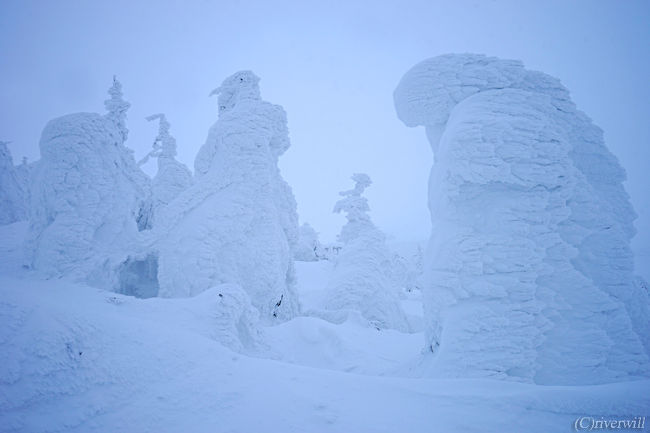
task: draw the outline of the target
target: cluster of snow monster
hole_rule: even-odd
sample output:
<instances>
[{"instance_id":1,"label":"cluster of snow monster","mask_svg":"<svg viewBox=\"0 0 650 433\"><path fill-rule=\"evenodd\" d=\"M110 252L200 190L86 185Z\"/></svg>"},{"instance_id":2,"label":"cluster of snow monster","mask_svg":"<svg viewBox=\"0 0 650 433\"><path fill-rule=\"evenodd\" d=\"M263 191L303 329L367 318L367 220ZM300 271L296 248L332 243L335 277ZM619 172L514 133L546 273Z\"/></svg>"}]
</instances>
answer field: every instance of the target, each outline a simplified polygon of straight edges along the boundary
<instances>
[{"instance_id":1,"label":"cluster of snow monster","mask_svg":"<svg viewBox=\"0 0 650 433\"><path fill-rule=\"evenodd\" d=\"M48 122L40 140L41 159L35 163L14 167L6 145L2 144L3 160L3 224L29 219L25 265L45 278L64 276L119 293L141 297L190 297L223 284L221 292L242 291L232 298L253 305L263 323L283 322L300 314L293 259L310 260L333 258L339 246L329 249L320 245L316 232L307 223L299 228L295 200L290 187L279 174L278 159L290 146L286 116L282 107L261 100L258 77L249 71L241 71L227 78L212 94L218 94L219 116L195 158L194 173L176 159L176 143L164 114L156 114L146 119L159 122L159 131L150 153L137 164L127 142L126 114L130 104L123 99L121 84L115 78L106 103L107 114L83 113L67 115ZM382 305L381 311L395 310L398 323L381 314L368 312L365 317L380 327L407 330L397 295L404 282L392 278L395 273L377 267L373 257L378 253L386 263L403 264L390 255L380 231L370 221L367 204L360 194L371 182L367 175L354 175L364 180L335 210L349 213L341 243L352 245L346 250L355 251L354 242L367 238L373 240L369 264L356 260L353 272L340 260L341 285L351 278L363 280L380 270L381 279L357 288L354 303L339 304L333 299L326 302L333 309L368 308L368 304ZM140 169L150 158L157 158L158 168L153 180ZM332 299L342 290L332 285ZM355 200L364 202L364 209L357 209Z\"/></svg>"},{"instance_id":2,"label":"cluster of snow monster","mask_svg":"<svg viewBox=\"0 0 650 433\"><path fill-rule=\"evenodd\" d=\"M398 116L408 126L424 126L435 157L428 190L433 232L425 256L423 284L425 346L418 369L430 376L499 378L542 384L595 384L650 376L650 312L647 284L635 276L630 243L635 215L622 184L626 174L604 144L601 131L572 102L561 82L543 73L526 70L520 62L465 54L440 56L415 65L402 79L393 95ZM285 111L261 99L257 77L248 70L229 76L213 93L218 95L219 116L195 159L193 173L175 158L176 144L164 114L151 116L161 124L151 156L158 159L158 171L153 180L143 173L126 144L128 103L123 100L120 83L114 80L104 114L80 113L53 119L42 131L39 162L14 167L5 145L0 145L2 224L29 219L25 265L45 277L71 277L101 288L140 297L189 297L219 286L238 304L230 309L257 316L264 325L288 320L302 314L295 286L294 260L314 260L332 253L318 243L316 232L306 224L299 228L294 195L278 170L278 159L290 146ZM340 249L327 292L327 311L356 310L377 327L409 332L414 330L400 307L398 287L415 286L416 272L395 272L395 261L382 234L368 217L368 203L361 193L372 183L366 174L354 174L355 188L343 192L334 212L345 212L348 220L339 237Z\"/></svg>"}]
</instances>

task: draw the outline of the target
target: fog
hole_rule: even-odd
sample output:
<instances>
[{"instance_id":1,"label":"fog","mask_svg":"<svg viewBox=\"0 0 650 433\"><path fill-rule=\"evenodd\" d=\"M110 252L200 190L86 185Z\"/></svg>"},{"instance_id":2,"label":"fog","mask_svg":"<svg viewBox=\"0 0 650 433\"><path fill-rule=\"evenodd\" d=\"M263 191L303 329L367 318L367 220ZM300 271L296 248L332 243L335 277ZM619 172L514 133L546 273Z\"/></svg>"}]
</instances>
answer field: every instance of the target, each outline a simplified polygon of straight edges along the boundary
<instances>
[{"instance_id":1,"label":"fog","mask_svg":"<svg viewBox=\"0 0 650 433\"><path fill-rule=\"evenodd\" d=\"M639 217L633 246L638 255L637 272L650 276L650 186L645 167L650 159L650 44L650 3L643 1L590 1L528 1L276 2L4 1L0 6L0 96L3 102L0 119L0 139L12 141L10 148L17 164L23 156L37 160L39 135L48 120L66 113L85 111L101 112L114 73L123 84L124 96L132 105L128 113L129 145L139 159L149 151L158 127L144 118L152 113L165 112L178 143L179 159L190 166L217 115L216 99L207 94L236 70L250 69L262 78L260 85L264 99L283 106L288 114L292 146L280 161L283 176L293 188L301 221L310 223L326 241L334 239L345 219L331 212L339 191L352 187L351 173L368 172L374 182L367 192L374 222L396 240L425 240L431 231L426 189L432 154L422 129L407 129L396 117L391 94L405 71L421 60L448 52L472 52L522 60L527 67L558 77L571 92L574 102L604 130L606 143L629 173L626 186ZM151 174L156 166L150 163L145 169Z\"/></svg>"}]
</instances>

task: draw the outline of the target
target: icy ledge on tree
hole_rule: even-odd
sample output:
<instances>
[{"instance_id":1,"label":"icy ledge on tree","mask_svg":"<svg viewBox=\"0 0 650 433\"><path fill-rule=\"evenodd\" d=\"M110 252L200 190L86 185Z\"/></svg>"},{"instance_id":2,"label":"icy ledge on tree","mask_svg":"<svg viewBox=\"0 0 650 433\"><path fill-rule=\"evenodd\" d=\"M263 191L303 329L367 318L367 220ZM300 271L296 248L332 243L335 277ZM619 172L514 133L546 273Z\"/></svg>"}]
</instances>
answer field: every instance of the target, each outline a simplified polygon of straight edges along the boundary
<instances>
[{"instance_id":1,"label":"icy ledge on tree","mask_svg":"<svg viewBox=\"0 0 650 433\"><path fill-rule=\"evenodd\" d=\"M434 153L434 165L430 176L429 201L433 229L425 264L426 282L424 289L426 340L430 370L435 375L458 377L493 377L545 384L595 384L650 376L648 356L650 333L647 291L634 282L633 258L630 248L635 214L622 184L626 173L603 143L602 131L574 106L566 89L552 76L524 69L521 62L468 54L439 56L419 63L404 75L393 95L398 116L408 126L424 126Z\"/></svg>"},{"instance_id":2,"label":"icy ledge on tree","mask_svg":"<svg viewBox=\"0 0 650 433\"><path fill-rule=\"evenodd\" d=\"M298 237L298 222L295 200L290 188L282 178L277 165L278 158L290 147L285 110L261 99L258 83L259 78L249 71L241 71L227 78L213 94L218 94L219 118L210 129L206 140L195 160L195 183L182 192L157 215L153 231L154 248L159 254L158 271L159 295L165 297L193 296L213 286L224 283L238 284L246 291L254 306L259 309L261 320L265 322L288 319L298 314L299 307L294 280L293 253Z\"/></svg>"}]
</instances>

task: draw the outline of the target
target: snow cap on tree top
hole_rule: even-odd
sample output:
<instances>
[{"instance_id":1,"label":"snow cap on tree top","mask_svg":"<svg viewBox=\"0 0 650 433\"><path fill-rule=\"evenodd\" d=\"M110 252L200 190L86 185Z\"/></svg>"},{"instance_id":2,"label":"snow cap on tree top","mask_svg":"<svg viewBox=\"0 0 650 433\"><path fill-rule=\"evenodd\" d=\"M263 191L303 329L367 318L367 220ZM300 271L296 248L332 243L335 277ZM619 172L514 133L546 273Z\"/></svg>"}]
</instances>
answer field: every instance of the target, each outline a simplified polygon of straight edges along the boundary
<instances>
[{"instance_id":1,"label":"snow cap on tree top","mask_svg":"<svg viewBox=\"0 0 650 433\"><path fill-rule=\"evenodd\" d=\"M218 95L219 112L223 112L232 108L240 101L245 99L260 100L261 98L258 82L259 83L260 78L251 71L240 71L228 77L222 82L221 86L213 90L209 96Z\"/></svg>"},{"instance_id":2,"label":"snow cap on tree top","mask_svg":"<svg viewBox=\"0 0 650 433\"><path fill-rule=\"evenodd\" d=\"M363 173L355 173L351 178L355 183L355 187L350 190L340 192L339 195L344 196L335 205L333 211L337 213L345 212L348 222L343 227L337 239L347 245L352 240L359 238L362 233L370 234L371 232L373 236L383 236L375 227L368 214L370 210L367 199L361 195L364 191L372 182L369 176Z\"/></svg>"},{"instance_id":3,"label":"snow cap on tree top","mask_svg":"<svg viewBox=\"0 0 650 433\"><path fill-rule=\"evenodd\" d=\"M352 180L356 182L355 189L359 194L361 193L368 187L372 184L372 182L370 178L367 174L363 173L355 173L351 178Z\"/></svg>"},{"instance_id":4,"label":"snow cap on tree top","mask_svg":"<svg viewBox=\"0 0 650 433\"><path fill-rule=\"evenodd\" d=\"M570 99L568 93L556 78L536 71L526 70L520 61L501 59L478 54L447 54L425 60L412 67L403 77L394 92L394 101L398 117L409 127L422 126L440 126L446 123L453 108L463 100L477 93L506 88L520 89L556 95L566 100Z\"/></svg>"},{"instance_id":5,"label":"snow cap on tree top","mask_svg":"<svg viewBox=\"0 0 650 433\"><path fill-rule=\"evenodd\" d=\"M344 196L360 196L364 191L368 187L373 183L370 178L367 174L363 173L354 173L351 178L355 183L354 189L346 191L340 192L339 195Z\"/></svg>"},{"instance_id":6,"label":"snow cap on tree top","mask_svg":"<svg viewBox=\"0 0 650 433\"><path fill-rule=\"evenodd\" d=\"M356 173L350 178L355 181L355 187L350 190L340 192L339 195L345 197L336 203L333 212L338 213L344 211L348 213L347 218L350 220L365 220L370 218L366 214L370 209L367 203L367 198L360 196L364 191L372 182L370 178L367 174L360 173Z\"/></svg>"},{"instance_id":7,"label":"snow cap on tree top","mask_svg":"<svg viewBox=\"0 0 650 433\"><path fill-rule=\"evenodd\" d=\"M157 158L162 157L173 158L177 155L176 148L176 141L174 137L170 135L169 130L171 125L167 120L164 113L158 113L146 117L147 122L159 119L159 131L153 144L153 148L143 159L138 162L138 165L143 165L152 157Z\"/></svg>"}]
</instances>

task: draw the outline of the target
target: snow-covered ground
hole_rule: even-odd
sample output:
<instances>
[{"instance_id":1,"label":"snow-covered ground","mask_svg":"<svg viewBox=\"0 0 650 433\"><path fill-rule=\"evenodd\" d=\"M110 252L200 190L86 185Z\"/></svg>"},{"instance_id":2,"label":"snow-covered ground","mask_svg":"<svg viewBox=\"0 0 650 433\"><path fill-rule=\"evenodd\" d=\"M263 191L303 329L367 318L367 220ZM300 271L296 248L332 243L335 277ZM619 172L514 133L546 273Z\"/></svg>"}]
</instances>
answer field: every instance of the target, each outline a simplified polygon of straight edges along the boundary
<instances>
[{"instance_id":1,"label":"snow-covered ground","mask_svg":"<svg viewBox=\"0 0 650 433\"><path fill-rule=\"evenodd\" d=\"M650 380L593 386L540 386L492 380L432 379L417 377L424 339L421 333L406 334L391 330L378 330L353 313L341 323L305 315L276 326L262 328L246 355L231 351L219 343L219 318L215 310L219 288L209 290L189 299L139 299L97 289L62 279L41 280L21 267L21 241L26 228L25 222L0 227L0 431L7 432L430 432L474 431L479 432L550 432L573 431L576 417L614 418L648 415L650 407ZM330 262L299 262L297 267L298 287L304 311L317 310L331 267ZM404 310L409 314L418 314L418 294L403 299Z\"/></svg>"}]
</instances>

